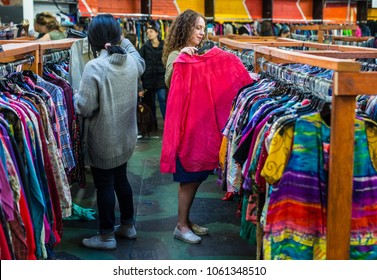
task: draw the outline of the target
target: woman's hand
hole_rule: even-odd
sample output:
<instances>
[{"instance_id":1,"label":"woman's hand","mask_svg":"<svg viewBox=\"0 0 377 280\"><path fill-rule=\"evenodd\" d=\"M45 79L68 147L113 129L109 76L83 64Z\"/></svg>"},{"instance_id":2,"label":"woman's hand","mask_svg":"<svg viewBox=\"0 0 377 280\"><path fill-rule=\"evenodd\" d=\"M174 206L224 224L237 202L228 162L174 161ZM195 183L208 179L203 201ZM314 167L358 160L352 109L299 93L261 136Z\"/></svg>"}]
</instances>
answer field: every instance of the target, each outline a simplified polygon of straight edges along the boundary
<instances>
[{"instance_id":1,"label":"woman's hand","mask_svg":"<svg viewBox=\"0 0 377 280\"><path fill-rule=\"evenodd\" d=\"M183 47L185 48L181 49L180 53L185 53L191 56L196 53L198 49L195 47Z\"/></svg>"}]
</instances>

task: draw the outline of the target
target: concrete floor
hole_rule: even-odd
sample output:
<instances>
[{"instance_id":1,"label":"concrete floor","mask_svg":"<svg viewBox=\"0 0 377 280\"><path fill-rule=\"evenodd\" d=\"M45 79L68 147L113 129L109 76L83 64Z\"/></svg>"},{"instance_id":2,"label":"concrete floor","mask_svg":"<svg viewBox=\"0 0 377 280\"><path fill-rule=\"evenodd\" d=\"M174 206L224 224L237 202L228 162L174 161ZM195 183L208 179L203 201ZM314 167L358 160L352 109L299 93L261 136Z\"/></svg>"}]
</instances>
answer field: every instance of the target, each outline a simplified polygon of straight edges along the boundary
<instances>
[{"instance_id":1,"label":"concrete floor","mask_svg":"<svg viewBox=\"0 0 377 280\"><path fill-rule=\"evenodd\" d=\"M136 150L128 165L128 176L134 192L134 202L136 218L137 240L128 240L117 238L117 249L113 251L102 251L85 248L81 244L81 239L95 235L98 231L98 220L92 221L79 220L75 221L64 221L64 233L61 242L55 247L53 259L109 260L196 260L203 259L224 260L255 259L255 247L240 238L240 218L236 216L238 199L231 201L224 201L220 199L225 193L217 183L217 175L211 175L200 187L193 204L191 212L191 220L210 229L210 234L203 237L201 244L188 244L173 238L173 232L176 225L177 211L177 193L178 187L177 183L173 182L171 174L160 174L159 169L162 130L160 129L148 138L138 140ZM96 208L96 200L95 191L90 173L87 172L87 188L72 187L72 196L75 203L84 208ZM118 208L116 214L119 219Z\"/></svg>"}]
</instances>

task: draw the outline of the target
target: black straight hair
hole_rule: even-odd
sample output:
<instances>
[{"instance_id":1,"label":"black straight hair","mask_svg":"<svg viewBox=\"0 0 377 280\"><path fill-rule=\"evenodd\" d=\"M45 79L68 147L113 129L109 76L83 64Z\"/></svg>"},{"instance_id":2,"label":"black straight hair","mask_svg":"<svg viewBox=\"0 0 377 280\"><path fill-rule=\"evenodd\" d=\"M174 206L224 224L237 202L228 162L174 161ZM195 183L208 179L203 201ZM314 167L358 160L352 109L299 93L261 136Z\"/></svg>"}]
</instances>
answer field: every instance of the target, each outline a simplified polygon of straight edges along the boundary
<instances>
[{"instance_id":1,"label":"black straight hair","mask_svg":"<svg viewBox=\"0 0 377 280\"><path fill-rule=\"evenodd\" d=\"M122 30L120 25L117 21L112 15L108 14L102 14L98 15L92 19L88 27L88 41L92 51L94 57L97 57L97 53L104 49L105 49L105 44L109 43L112 45L107 48L108 54L118 53L123 54L125 53L124 49L119 46L121 38Z\"/></svg>"}]
</instances>

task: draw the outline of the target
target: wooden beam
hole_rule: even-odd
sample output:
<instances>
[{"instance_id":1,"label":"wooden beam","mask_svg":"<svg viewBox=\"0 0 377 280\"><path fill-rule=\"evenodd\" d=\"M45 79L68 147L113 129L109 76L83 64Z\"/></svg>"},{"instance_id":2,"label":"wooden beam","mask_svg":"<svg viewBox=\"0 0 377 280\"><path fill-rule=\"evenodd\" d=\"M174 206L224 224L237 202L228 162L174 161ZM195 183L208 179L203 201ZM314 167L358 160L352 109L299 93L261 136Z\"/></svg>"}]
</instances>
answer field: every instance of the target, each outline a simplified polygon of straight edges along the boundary
<instances>
[{"instance_id":1,"label":"wooden beam","mask_svg":"<svg viewBox=\"0 0 377 280\"><path fill-rule=\"evenodd\" d=\"M152 14L152 2L154 1L150 0L141 0L140 3L140 8L141 14L148 14L148 15Z\"/></svg>"},{"instance_id":2,"label":"wooden beam","mask_svg":"<svg viewBox=\"0 0 377 280\"><path fill-rule=\"evenodd\" d=\"M377 94L377 88L372 85L377 85L377 72L345 72L339 73L337 75L338 84L337 82L337 91L334 90L334 95L340 95L345 96L343 95L354 96L364 94L368 95L372 95Z\"/></svg>"},{"instance_id":3,"label":"wooden beam","mask_svg":"<svg viewBox=\"0 0 377 280\"><path fill-rule=\"evenodd\" d=\"M320 26L318 25L293 25L291 28L292 31L297 30L319 30L320 28Z\"/></svg>"},{"instance_id":4,"label":"wooden beam","mask_svg":"<svg viewBox=\"0 0 377 280\"><path fill-rule=\"evenodd\" d=\"M366 22L368 18L368 1L357 1L357 22Z\"/></svg>"},{"instance_id":5,"label":"wooden beam","mask_svg":"<svg viewBox=\"0 0 377 280\"><path fill-rule=\"evenodd\" d=\"M329 50L325 51L298 51L296 52L302 53L315 55L320 56L336 58L343 59L348 59L367 58L377 58L377 53L373 53L367 52L369 53L362 52L364 53L354 52L344 52Z\"/></svg>"},{"instance_id":6,"label":"wooden beam","mask_svg":"<svg viewBox=\"0 0 377 280\"><path fill-rule=\"evenodd\" d=\"M272 20L273 14L273 0L265 0L263 1L262 2L262 18L265 20Z\"/></svg>"},{"instance_id":7,"label":"wooden beam","mask_svg":"<svg viewBox=\"0 0 377 280\"><path fill-rule=\"evenodd\" d=\"M39 47L37 44L33 43L24 43L20 44L12 43L11 44L7 44L2 46L3 48L3 52L0 52L0 63L7 63L12 62L17 60L21 60L25 59L25 55L32 55L34 58L34 62L30 65L24 65L23 69L28 69L32 71L37 74L39 74L38 70L39 58Z\"/></svg>"},{"instance_id":8,"label":"wooden beam","mask_svg":"<svg viewBox=\"0 0 377 280\"><path fill-rule=\"evenodd\" d=\"M252 49L252 47L249 43L241 42L234 40L226 38L220 38L219 40L220 46L223 45L224 45L230 48L235 49Z\"/></svg>"},{"instance_id":9,"label":"wooden beam","mask_svg":"<svg viewBox=\"0 0 377 280\"><path fill-rule=\"evenodd\" d=\"M284 43L292 42L291 46L301 46L318 49L325 50L349 51L360 52L366 52L377 53L377 49L371 48L354 46L342 45L334 45L312 42L306 42L298 40L283 38L276 37L272 36L273 37L255 36L244 36L232 34L227 35L219 36L219 38L227 38L234 41L243 42L257 43L266 41L269 42L286 42ZM289 46L289 44L283 44L280 46ZM232 41L228 41L230 45ZM277 47L281 45L275 44Z\"/></svg>"},{"instance_id":10,"label":"wooden beam","mask_svg":"<svg viewBox=\"0 0 377 280\"><path fill-rule=\"evenodd\" d=\"M224 38L219 38L219 41L220 45L225 45L230 48L237 49L254 49L254 47L258 45L280 47L278 46L285 47L301 47L303 46L303 42L299 41L292 42L278 41L264 40L264 38L260 36L260 39L245 38L244 40L234 39L225 38L223 37Z\"/></svg>"},{"instance_id":11,"label":"wooden beam","mask_svg":"<svg viewBox=\"0 0 377 280\"><path fill-rule=\"evenodd\" d=\"M35 51L39 49L39 47L37 44L28 42L30 43L15 44L17 43L15 43L7 44L2 46L3 48L3 52L0 52L0 58L4 58L12 56L22 55Z\"/></svg>"},{"instance_id":12,"label":"wooden beam","mask_svg":"<svg viewBox=\"0 0 377 280\"><path fill-rule=\"evenodd\" d=\"M63 49L70 48L75 41L79 39L76 38L67 38L67 39L48 41L36 41L37 44L40 45L40 50L53 49L61 48Z\"/></svg>"},{"instance_id":13,"label":"wooden beam","mask_svg":"<svg viewBox=\"0 0 377 280\"><path fill-rule=\"evenodd\" d=\"M313 20L320 20L320 24L323 20L323 16L324 0L313 0L312 7L312 12Z\"/></svg>"},{"instance_id":14,"label":"wooden beam","mask_svg":"<svg viewBox=\"0 0 377 280\"><path fill-rule=\"evenodd\" d=\"M331 58L325 57L319 57L314 55L308 54L303 54L295 52L277 49L260 46L255 46L254 49L255 52L259 52L271 55L273 57L275 57L289 61L295 61L303 64L307 64L337 71L355 71L355 72L360 70L360 65L359 63L347 60L348 61L342 61L338 59Z\"/></svg>"},{"instance_id":15,"label":"wooden beam","mask_svg":"<svg viewBox=\"0 0 377 280\"><path fill-rule=\"evenodd\" d=\"M353 182L354 138L355 108L356 104L354 96L341 96L339 85L338 73L335 73L334 82L334 89L335 95L332 100L330 152L329 167L331 171L329 173L327 215L327 231L326 235L327 249L327 253L326 258L330 260L346 260L350 258L350 237L351 221L352 199Z\"/></svg>"},{"instance_id":16,"label":"wooden beam","mask_svg":"<svg viewBox=\"0 0 377 280\"><path fill-rule=\"evenodd\" d=\"M329 24L331 25L320 25L319 29L324 30L356 30L357 28L357 26L353 24L349 24L339 25Z\"/></svg>"},{"instance_id":17,"label":"wooden beam","mask_svg":"<svg viewBox=\"0 0 377 280\"><path fill-rule=\"evenodd\" d=\"M364 36L362 37L350 36L333 36L332 38L332 42L338 41L355 42L363 42L373 38L375 37Z\"/></svg>"},{"instance_id":18,"label":"wooden beam","mask_svg":"<svg viewBox=\"0 0 377 280\"><path fill-rule=\"evenodd\" d=\"M205 0L205 17L208 17L213 18L214 16L214 0Z\"/></svg>"}]
</instances>

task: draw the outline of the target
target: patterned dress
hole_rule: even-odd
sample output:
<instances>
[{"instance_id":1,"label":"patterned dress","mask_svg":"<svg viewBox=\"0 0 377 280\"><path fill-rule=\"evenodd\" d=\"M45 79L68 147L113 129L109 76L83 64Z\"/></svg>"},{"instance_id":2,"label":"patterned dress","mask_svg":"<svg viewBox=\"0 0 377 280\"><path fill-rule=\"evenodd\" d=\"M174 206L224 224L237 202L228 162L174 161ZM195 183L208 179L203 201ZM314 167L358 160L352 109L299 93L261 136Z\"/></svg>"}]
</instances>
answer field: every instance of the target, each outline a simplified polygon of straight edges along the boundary
<instances>
[{"instance_id":1,"label":"patterned dress","mask_svg":"<svg viewBox=\"0 0 377 280\"><path fill-rule=\"evenodd\" d=\"M268 202L266 206L263 247L265 259L326 259L326 218L327 196L328 160L330 137L330 128L321 118L319 112L297 118L294 129L292 148L289 155L288 161L280 178L270 173L267 181L273 183L268 190ZM377 125L369 121L356 119L355 130L354 173L350 251L350 259L377 259L377 174L375 166L377 153ZM273 139L271 144L269 156L276 158L278 154L287 156L286 149L290 142L286 140L285 145L273 146L279 143L285 143L281 139L277 142ZM271 158L267 158L266 164L271 163ZM285 139L284 136L277 134L277 137ZM289 129L285 132L291 134ZM271 182L272 177L275 181Z\"/></svg>"}]
</instances>

